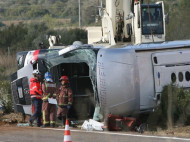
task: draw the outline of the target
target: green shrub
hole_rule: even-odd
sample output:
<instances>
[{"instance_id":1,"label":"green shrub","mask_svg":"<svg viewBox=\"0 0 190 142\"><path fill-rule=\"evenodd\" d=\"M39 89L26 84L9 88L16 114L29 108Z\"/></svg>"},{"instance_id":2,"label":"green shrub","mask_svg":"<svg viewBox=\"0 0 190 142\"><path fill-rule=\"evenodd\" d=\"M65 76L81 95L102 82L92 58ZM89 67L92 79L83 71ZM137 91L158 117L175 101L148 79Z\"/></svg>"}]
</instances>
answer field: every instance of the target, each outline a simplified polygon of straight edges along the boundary
<instances>
[{"instance_id":1,"label":"green shrub","mask_svg":"<svg viewBox=\"0 0 190 142\"><path fill-rule=\"evenodd\" d=\"M190 117L190 90L189 90L175 86L171 84L164 87L161 96L161 102L160 104L150 116L149 124L150 123L154 122L154 125L156 125L163 128L171 128L175 125L188 125L190 122L188 121ZM169 109L169 103L171 104Z\"/></svg>"},{"instance_id":2,"label":"green shrub","mask_svg":"<svg viewBox=\"0 0 190 142\"><path fill-rule=\"evenodd\" d=\"M3 112L5 113L9 113L13 111L12 107L13 108L12 100L11 91L10 82L8 81L0 81L0 87L1 85L0 90L0 98L3 108Z\"/></svg>"}]
</instances>

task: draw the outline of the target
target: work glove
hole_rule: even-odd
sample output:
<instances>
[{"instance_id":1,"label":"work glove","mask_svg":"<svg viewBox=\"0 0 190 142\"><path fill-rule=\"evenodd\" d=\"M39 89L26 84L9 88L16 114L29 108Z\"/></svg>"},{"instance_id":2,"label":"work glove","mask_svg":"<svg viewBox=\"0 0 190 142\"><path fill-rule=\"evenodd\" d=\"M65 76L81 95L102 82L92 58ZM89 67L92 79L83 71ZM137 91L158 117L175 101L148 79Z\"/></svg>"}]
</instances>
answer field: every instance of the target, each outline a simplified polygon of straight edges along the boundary
<instances>
[{"instance_id":1,"label":"work glove","mask_svg":"<svg viewBox=\"0 0 190 142\"><path fill-rule=\"evenodd\" d=\"M70 105L67 105L67 106L68 111L71 107Z\"/></svg>"}]
</instances>

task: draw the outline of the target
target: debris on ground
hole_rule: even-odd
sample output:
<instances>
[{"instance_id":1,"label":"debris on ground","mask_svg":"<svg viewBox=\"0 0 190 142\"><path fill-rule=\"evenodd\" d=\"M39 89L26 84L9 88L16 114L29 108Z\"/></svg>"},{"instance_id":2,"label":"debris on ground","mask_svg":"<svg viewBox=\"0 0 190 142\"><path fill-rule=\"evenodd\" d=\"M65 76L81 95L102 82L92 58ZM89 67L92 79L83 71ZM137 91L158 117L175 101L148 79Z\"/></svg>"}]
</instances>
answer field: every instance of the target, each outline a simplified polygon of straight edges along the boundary
<instances>
[{"instance_id":1,"label":"debris on ground","mask_svg":"<svg viewBox=\"0 0 190 142\"><path fill-rule=\"evenodd\" d=\"M184 137L190 137L190 126L182 126L180 127L175 127L171 130L164 130L160 129L156 131L145 131L144 134L151 135L167 136Z\"/></svg>"},{"instance_id":2,"label":"debris on ground","mask_svg":"<svg viewBox=\"0 0 190 142\"><path fill-rule=\"evenodd\" d=\"M11 113L9 114L3 114L5 115L1 114L0 115L0 125L8 124L23 123L24 123L28 120L29 116L26 116L25 121L23 118L22 113Z\"/></svg>"},{"instance_id":3,"label":"debris on ground","mask_svg":"<svg viewBox=\"0 0 190 142\"><path fill-rule=\"evenodd\" d=\"M12 123L17 123L17 119L13 118L11 119L2 119L4 120L1 122L6 123L12 124L10 123L14 124Z\"/></svg>"},{"instance_id":4,"label":"debris on ground","mask_svg":"<svg viewBox=\"0 0 190 142\"><path fill-rule=\"evenodd\" d=\"M70 121L71 125L71 127L76 128L78 127L79 123L76 121Z\"/></svg>"},{"instance_id":5,"label":"debris on ground","mask_svg":"<svg viewBox=\"0 0 190 142\"><path fill-rule=\"evenodd\" d=\"M17 126L20 127L26 127L30 126L29 123L18 123Z\"/></svg>"},{"instance_id":6,"label":"debris on ground","mask_svg":"<svg viewBox=\"0 0 190 142\"><path fill-rule=\"evenodd\" d=\"M85 120L82 126L81 125L81 129L84 129L88 131L96 130L99 131L103 131L102 126L103 128L104 124L96 121L92 119L89 119L89 121Z\"/></svg>"},{"instance_id":7,"label":"debris on ground","mask_svg":"<svg viewBox=\"0 0 190 142\"><path fill-rule=\"evenodd\" d=\"M23 121L22 113L16 113L6 114L0 113L0 128L1 126L12 127L28 127L28 125L30 124L26 123L29 117L28 115L27 115L25 120ZM182 126L180 127L175 127L171 130L165 130L160 128L156 128L158 129L154 131L146 130L145 130L144 134L146 135L150 135L167 136L184 137L190 137L190 126ZM105 127L103 123L98 122L92 119L89 119L89 121L87 120L81 122L76 121L71 121L71 128L73 125L78 127L79 128L89 131L97 130L99 131L103 131L103 129L101 128ZM79 124L82 124L82 126L79 126ZM135 132L129 132L132 133L137 133ZM83 122L83 124L81 123Z\"/></svg>"}]
</instances>

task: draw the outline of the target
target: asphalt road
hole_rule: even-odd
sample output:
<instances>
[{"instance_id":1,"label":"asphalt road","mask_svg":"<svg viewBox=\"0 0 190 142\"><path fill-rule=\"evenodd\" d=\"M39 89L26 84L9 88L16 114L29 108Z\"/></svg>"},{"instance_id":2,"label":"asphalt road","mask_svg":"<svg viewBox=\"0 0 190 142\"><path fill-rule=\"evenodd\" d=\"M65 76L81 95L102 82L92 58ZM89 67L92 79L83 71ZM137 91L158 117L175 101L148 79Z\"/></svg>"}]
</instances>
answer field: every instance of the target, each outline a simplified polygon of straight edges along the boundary
<instances>
[{"instance_id":1,"label":"asphalt road","mask_svg":"<svg viewBox=\"0 0 190 142\"><path fill-rule=\"evenodd\" d=\"M137 133L115 132L100 132L94 131L88 132L83 130L77 129L72 129L71 127L71 136L72 142L183 142L190 141L190 138L167 137L159 136L155 136L145 135ZM64 129L59 129L57 128L53 129L49 128L25 127L0 127L0 142L63 142L64 136Z\"/></svg>"}]
</instances>

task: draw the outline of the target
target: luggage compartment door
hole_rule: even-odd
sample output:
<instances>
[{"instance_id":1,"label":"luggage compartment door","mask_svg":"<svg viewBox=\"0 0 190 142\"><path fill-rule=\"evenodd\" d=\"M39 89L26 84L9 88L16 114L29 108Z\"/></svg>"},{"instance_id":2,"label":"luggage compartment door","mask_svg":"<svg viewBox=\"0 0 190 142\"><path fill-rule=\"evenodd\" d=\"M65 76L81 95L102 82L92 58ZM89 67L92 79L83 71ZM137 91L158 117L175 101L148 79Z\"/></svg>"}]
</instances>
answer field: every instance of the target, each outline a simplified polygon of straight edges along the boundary
<instances>
[{"instance_id":1,"label":"luggage compartment door","mask_svg":"<svg viewBox=\"0 0 190 142\"><path fill-rule=\"evenodd\" d=\"M164 52L156 53L152 54L152 60L153 64L154 76L155 92L156 94L161 93L164 86L169 84L173 82L175 84L181 87L190 87L190 51L184 50L180 50L182 51L176 51Z\"/></svg>"}]
</instances>

